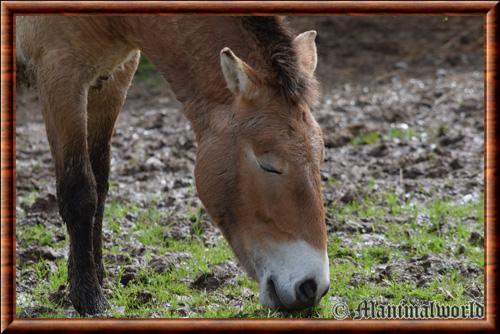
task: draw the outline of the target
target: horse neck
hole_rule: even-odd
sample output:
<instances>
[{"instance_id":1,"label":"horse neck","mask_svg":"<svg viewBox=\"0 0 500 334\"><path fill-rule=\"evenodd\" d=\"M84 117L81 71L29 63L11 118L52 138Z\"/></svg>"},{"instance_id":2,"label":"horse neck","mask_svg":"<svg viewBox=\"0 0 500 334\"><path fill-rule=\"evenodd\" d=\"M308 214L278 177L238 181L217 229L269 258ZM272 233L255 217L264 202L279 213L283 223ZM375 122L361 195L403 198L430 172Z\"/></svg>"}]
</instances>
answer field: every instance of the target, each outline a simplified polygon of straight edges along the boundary
<instances>
[{"instance_id":1,"label":"horse neck","mask_svg":"<svg viewBox=\"0 0 500 334\"><path fill-rule=\"evenodd\" d=\"M191 122L195 131L198 135L205 129L213 114L220 114L211 111L228 108L232 100L232 96L226 86L220 66L220 50L227 46L231 48L238 56L259 70L264 70L265 66L259 54L257 44L242 27L238 18L230 17L175 17L147 16L134 19L135 42L169 82L178 100L183 103L185 114Z\"/></svg>"}]
</instances>

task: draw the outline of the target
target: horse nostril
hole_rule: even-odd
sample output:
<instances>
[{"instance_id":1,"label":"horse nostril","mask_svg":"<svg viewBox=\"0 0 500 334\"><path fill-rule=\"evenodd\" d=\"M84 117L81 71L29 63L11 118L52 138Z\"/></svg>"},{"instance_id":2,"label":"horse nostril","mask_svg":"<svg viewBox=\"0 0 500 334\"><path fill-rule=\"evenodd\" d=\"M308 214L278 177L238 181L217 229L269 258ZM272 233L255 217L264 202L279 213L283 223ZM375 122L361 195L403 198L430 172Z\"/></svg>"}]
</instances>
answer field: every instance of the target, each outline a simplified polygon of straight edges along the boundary
<instances>
[{"instance_id":1,"label":"horse nostril","mask_svg":"<svg viewBox=\"0 0 500 334\"><path fill-rule=\"evenodd\" d=\"M270 299L275 303L276 307L282 307L282 304L277 293L275 284L273 279L271 278L270 277L267 281L267 286Z\"/></svg>"},{"instance_id":2,"label":"horse nostril","mask_svg":"<svg viewBox=\"0 0 500 334\"><path fill-rule=\"evenodd\" d=\"M296 285L296 292L298 299L302 302L306 304L312 304L315 302L317 289L317 285L314 279L307 279L306 281L300 282Z\"/></svg>"}]
</instances>

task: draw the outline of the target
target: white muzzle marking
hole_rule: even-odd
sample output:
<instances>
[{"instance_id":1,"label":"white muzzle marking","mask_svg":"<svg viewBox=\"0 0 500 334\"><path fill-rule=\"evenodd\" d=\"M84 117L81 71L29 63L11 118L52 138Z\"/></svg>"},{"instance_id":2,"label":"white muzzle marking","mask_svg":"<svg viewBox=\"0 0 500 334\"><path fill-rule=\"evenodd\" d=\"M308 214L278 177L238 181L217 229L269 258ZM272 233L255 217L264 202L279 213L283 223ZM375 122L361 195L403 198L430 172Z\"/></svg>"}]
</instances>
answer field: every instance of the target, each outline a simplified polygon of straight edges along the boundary
<instances>
[{"instance_id":1,"label":"white muzzle marking","mask_svg":"<svg viewBox=\"0 0 500 334\"><path fill-rule=\"evenodd\" d=\"M304 241L297 241L275 245L271 245L265 248L254 250L254 262L260 289L260 300L263 305L273 308L298 309L303 308L317 304L329 286L329 263L327 254L321 252L314 248ZM303 283L309 281L306 285Z\"/></svg>"}]
</instances>

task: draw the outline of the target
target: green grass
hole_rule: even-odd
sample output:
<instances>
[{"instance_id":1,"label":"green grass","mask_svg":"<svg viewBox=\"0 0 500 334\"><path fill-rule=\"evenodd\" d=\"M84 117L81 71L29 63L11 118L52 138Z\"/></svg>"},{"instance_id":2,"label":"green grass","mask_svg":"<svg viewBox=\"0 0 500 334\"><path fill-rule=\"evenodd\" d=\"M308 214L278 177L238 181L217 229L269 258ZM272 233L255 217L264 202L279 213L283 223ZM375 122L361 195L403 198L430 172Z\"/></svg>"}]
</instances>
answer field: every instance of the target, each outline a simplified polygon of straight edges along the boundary
<instances>
[{"instance_id":1,"label":"green grass","mask_svg":"<svg viewBox=\"0 0 500 334\"><path fill-rule=\"evenodd\" d=\"M39 194L39 192L37 189L33 189L30 193L23 198L21 202L25 205L27 206L31 206L35 201Z\"/></svg>"},{"instance_id":2,"label":"green grass","mask_svg":"<svg viewBox=\"0 0 500 334\"><path fill-rule=\"evenodd\" d=\"M378 132L374 131L369 131L367 132L359 135L355 137L351 140L351 144L356 145L370 145L378 143L380 140L381 136Z\"/></svg>"},{"instance_id":3,"label":"green grass","mask_svg":"<svg viewBox=\"0 0 500 334\"><path fill-rule=\"evenodd\" d=\"M401 128L391 128L387 131L383 131L382 133L375 131L367 131L360 134L351 139L350 144L355 145L371 145L378 144L382 139L386 140L397 139L404 140L408 141L415 137L417 133L414 129L410 128L405 129Z\"/></svg>"},{"instance_id":4,"label":"green grass","mask_svg":"<svg viewBox=\"0 0 500 334\"><path fill-rule=\"evenodd\" d=\"M347 303L352 312L361 301L382 298L393 305L404 299L413 298L423 301L433 301L456 305L467 303L470 299L463 293L473 284L482 285L483 275L473 279L466 277L454 267L446 268L421 287L414 281L405 280L405 266L410 260L429 255L473 264L480 268L484 266L484 249L470 243L470 237L473 230L483 234L483 199L465 204L454 203L444 198L418 205L410 205L393 191L379 191L373 194L342 205L335 203L328 209L338 222L368 220L373 232L385 238L383 243L364 244L362 232L355 233L346 239L334 233L329 236L328 251L330 262L331 287L327 295L318 306L311 310L291 313L283 313L266 309L259 304L257 284L245 276L238 277L235 284L224 284L212 292L193 288L189 283L197 278L200 273L209 273L215 265L234 259L232 252L226 241L222 239L213 247L206 247L199 236L203 234L202 223L205 214L201 207L196 206L188 210L188 218L191 222L192 237L178 240L163 238L164 232L172 227L173 222L170 213L158 210L154 203L147 209L140 209L132 204L115 201L108 203L105 214L105 223L112 235L113 247L103 249L105 254L124 254L123 248L134 239L147 249L143 255L146 262L140 266L135 279L125 286L120 283L125 267L120 265L116 274L108 274L106 286L111 291L109 316L116 317L232 317L331 317L333 305L339 298ZM38 283L29 294L22 294L17 311L30 304L47 306L54 311L42 313L42 317L68 317L67 306L57 304L48 297L67 281L66 260L57 260L52 270L45 259L31 263L18 263L21 273L33 269ZM21 244L36 243L40 245L53 245L52 233L41 225L18 227L18 239ZM183 259L170 270L159 273L146 264L155 256L175 252L187 252L190 256ZM391 265L396 269L389 275L378 280L374 268L382 265ZM120 223L125 219L131 219L134 225L125 233ZM151 299L141 300L140 296L146 292L150 294ZM374 181L369 181L366 188L374 189ZM333 187L337 180L333 179L326 184ZM456 252L459 245L464 246L462 252ZM105 263L107 269L113 264ZM135 257L127 254L130 260Z\"/></svg>"},{"instance_id":5,"label":"green grass","mask_svg":"<svg viewBox=\"0 0 500 334\"><path fill-rule=\"evenodd\" d=\"M396 138L408 140L412 139L416 134L415 130L414 130L410 128L406 129L398 128L391 128L389 132L389 136L392 138Z\"/></svg>"},{"instance_id":6,"label":"green grass","mask_svg":"<svg viewBox=\"0 0 500 334\"><path fill-rule=\"evenodd\" d=\"M148 58L143 54L141 54L141 59L133 80L134 84L142 85L146 88L155 89L161 89L166 88L167 84L165 80L158 71Z\"/></svg>"},{"instance_id":7,"label":"green grass","mask_svg":"<svg viewBox=\"0 0 500 334\"><path fill-rule=\"evenodd\" d=\"M194 235L200 237L203 232L203 230L201 226L201 221L203 213L203 211L202 207L197 207L199 208L193 208L191 209L191 213L189 218L192 224L191 230L192 229Z\"/></svg>"},{"instance_id":8,"label":"green grass","mask_svg":"<svg viewBox=\"0 0 500 334\"><path fill-rule=\"evenodd\" d=\"M349 303L351 310L364 299L371 299L383 296L389 299L390 303L398 303L402 298L415 297L423 301L435 301L457 305L469 302L464 292L470 281L455 269L451 268L424 287L417 287L416 282L406 282L399 279L397 274L376 284L368 282L352 287L348 287L349 278L356 273L370 278L373 267L380 263L397 264L399 260L404 260L432 255L471 262L480 268L484 267L484 252L482 248L470 244L469 239L472 231L482 231L483 221L483 199L473 203L460 205L444 200L437 200L421 206L412 207L400 202L394 193L388 192L377 196L373 196L354 202L334 211L338 212L337 217L340 221L357 217L370 217L387 228L385 234L388 244L364 247L358 252L337 237L331 237L329 244L329 255L333 264L331 268L332 282L336 282L329 294L344 297ZM415 224L419 214L429 216L431 224L427 226ZM402 214L406 217L406 222L391 222L387 218L395 213ZM448 233L436 233L436 228L445 221L450 225ZM456 255L456 249L448 247L452 244L465 246L464 254ZM372 208L379 201L385 201L386 205ZM475 225L466 219L471 216L476 217ZM476 281L481 285L483 275Z\"/></svg>"},{"instance_id":9,"label":"green grass","mask_svg":"<svg viewBox=\"0 0 500 334\"><path fill-rule=\"evenodd\" d=\"M33 245L46 246L53 245L53 233L43 225L38 224L27 226L22 228L22 234L21 243L24 245Z\"/></svg>"}]
</instances>

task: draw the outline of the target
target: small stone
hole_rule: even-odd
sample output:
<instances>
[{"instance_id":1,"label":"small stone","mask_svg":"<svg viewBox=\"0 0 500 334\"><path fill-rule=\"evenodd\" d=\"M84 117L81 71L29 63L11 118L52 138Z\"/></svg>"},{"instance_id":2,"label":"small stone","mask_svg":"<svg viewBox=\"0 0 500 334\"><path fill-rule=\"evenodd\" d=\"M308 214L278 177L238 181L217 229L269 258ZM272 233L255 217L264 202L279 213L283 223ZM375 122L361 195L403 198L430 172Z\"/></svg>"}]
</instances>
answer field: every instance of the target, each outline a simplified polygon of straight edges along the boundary
<instances>
[{"instance_id":1,"label":"small stone","mask_svg":"<svg viewBox=\"0 0 500 334\"><path fill-rule=\"evenodd\" d=\"M161 273L166 271L173 267L175 263L174 263L173 259L158 257L154 257L149 263L149 267L158 273Z\"/></svg>"},{"instance_id":2,"label":"small stone","mask_svg":"<svg viewBox=\"0 0 500 334\"><path fill-rule=\"evenodd\" d=\"M484 245L484 237L480 234L477 232L473 231L470 236L469 240L468 240L471 245L475 246L479 246L483 247Z\"/></svg>"},{"instance_id":3,"label":"small stone","mask_svg":"<svg viewBox=\"0 0 500 334\"><path fill-rule=\"evenodd\" d=\"M27 260L36 261L43 259L50 261L53 261L57 259L62 258L63 256L62 252L58 250L55 250L47 246L40 247L33 247L19 253L19 257L24 261L29 261Z\"/></svg>"},{"instance_id":4,"label":"small stone","mask_svg":"<svg viewBox=\"0 0 500 334\"><path fill-rule=\"evenodd\" d=\"M143 304L147 303L153 299L153 295L149 292L145 290L138 292L136 297L138 302L142 304Z\"/></svg>"},{"instance_id":5,"label":"small stone","mask_svg":"<svg viewBox=\"0 0 500 334\"><path fill-rule=\"evenodd\" d=\"M424 287L424 286L428 285L429 281L428 283L428 279L423 278L419 280L418 280L417 284L416 284L418 288Z\"/></svg>"},{"instance_id":6,"label":"small stone","mask_svg":"<svg viewBox=\"0 0 500 334\"><path fill-rule=\"evenodd\" d=\"M153 156L153 157L148 158L145 163L145 166L147 170L159 170L163 167L163 163L157 158Z\"/></svg>"},{"instance_id":7,"label":"small stone","mask_svg":"<svg viewBox=\"0 0 500 334\"><path fill-rule=\"evenodd\" d=\"M217 289L222 283L217 277L215 277L214 273L202 273L198 275L198 276L195 280L191 285L192 288L208 290L206 291L212 291Z\"/></svg>"},{"instance_id":8,"label":"small stone","mask_svg":"<svg viewBox=\"0 0 500 334\"><path fill-rule=\"evenodd\" d=\"M458 159L455 159L451 161L450 166L451 168L455 170L463 168L463 166Z\"/></svg>"},{"instance_id":9,"label":"small stone","mask_svg":"<svg viewBox=\"0 0 500 334\"><path fill-rule=\"evenodd\" d=\"M68 307L72 304L71 303L68 297L68 294L66 290L66 284L61 284L56 292L49 293L49 300L53 302L55 304L59 305L63 307Z\"/></svg>"},{"instance_id":10,"label":"small stone","mask_svg":"<svg viewBox=\"0 0 500 334\"><path fill-rule=\"evenodd\" d=\"M125 306L118 306L120 307L116 307L115 310L118 314L124 315L125 313Z\"/></svg>"},{"instance_id":11,"label":"small stone","mask_svg":"<svg viewBox=\"0 0 500 334\"><path fill-rule=\"evenodd\" d=\"M401 61L397 62L394 66L395 68L400 69L404 69L408 68L408 64L407 63L403 61Z\"/></svg>"},{"instance_id":12,"label":"small stone","mask_svg":"<svg viewBox=\"0 0 500 334\"><path fill-rule=\"evenodd\" d=\"M137 269L133 267L129 266L128 266L124 268L126 269L125 270L121 277L120 282L123 286L127 286L131 281L136 279L137 275Z\"/></svg>"},{"instance_id":13,"label":"small stone","mask_svg":"<svg viewBox=\"0 0 500 334\"><path fill-rule=\"evenodd\" d=\"M50 211L56 212L58 207L57 206L57 201L55 195L51 194L52 193L47 193L46 196L42 196L38 197L30 207L29 210L32 212L36 211L47 212L52 212Z\"/></svg>"},{"instance_id":14,"label":"small stone","mask_svg":"<svg viewBox=\"0 0 500 334\"><path fill-rule=\"evenodd\" d=\"M175 240L179 240L188 238L191 234L191 227L188 225L175 225L170 228L172 229L167 230L163 233L163 237L167 239L171 238Z\"/></svg>"},{"instance_id":15,"label":"small stone","mask_svg":"<svg viewBox=\"0 0 500 334\"><path fill-rule=\"evenodd\" d=\"M448 146L454 144L455 144L461 141L466 137L463 136L465 135L459 134L455 136L449 136L447 135L442 138L439 142L441 146Z\"/></svg>"},{"instance_id":16,"label":"small stone","mask_svg":"<svg viewBox=\"0 0 500 334\"><path fill-rule=\"evenodd\" d=\"M351 189L347 189L347 190L340 199L341 202L346 204L351 202L354 201L355 197L355 194L353 190Z\"/></svg>"},{"instance_id":17,"label":"small stone","mask_svg":"<svg viewBox=\"0 0 500 334\"><path fill-rule=\"evenodd\" d=\"M459 245L459 246L456 252L456 255L460 255L465 253L466 249L464 245Z\"/></svg>"},{"instance_id":18,"label":"small stone","mask_svg":"<svg viewBox=\"0 0 500 334\"><path fill-rule=\"evenodd\" d=\"M478 298L482 296L482 295L481 291L477 288L475 287L471 287L465 291L466 294L474 298Z\"/></svg>"}]
</instances>

